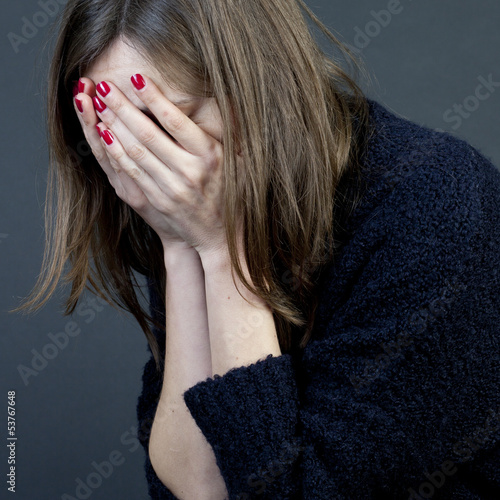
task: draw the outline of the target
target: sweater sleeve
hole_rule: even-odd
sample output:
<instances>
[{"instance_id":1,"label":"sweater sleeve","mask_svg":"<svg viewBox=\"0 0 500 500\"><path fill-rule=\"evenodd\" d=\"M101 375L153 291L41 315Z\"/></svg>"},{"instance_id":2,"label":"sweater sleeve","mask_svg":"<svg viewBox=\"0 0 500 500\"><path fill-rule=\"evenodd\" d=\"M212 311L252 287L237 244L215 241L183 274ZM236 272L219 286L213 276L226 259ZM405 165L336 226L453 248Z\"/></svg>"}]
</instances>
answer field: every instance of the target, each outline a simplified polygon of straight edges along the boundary
<instances>
[{"instance_id":1,"label":"sweater sleeve","mask_svg":"<svg viewBox=\"0 0 500 500\"><path fill-rule=\"evenodd\" d=\"M295 364L290 355L272 356L197 383L183 394L187 407L213 449L231 499L277 499L428 498L429 488L440 489L443 498L453 498L453 492L467 492L458 498L474 498L481 487L480 464L490 461L489 474L493 475L495 455L498 451L500 427L493 418L500 412L498 356L499 349L500 299L499 272L500 243L499 194L500 174L493 165L463 145L459 165L449 169L440 166L416 165L401 178L391 175L391 188L372 212L360 223L342 250L337 265L331 267L322 298L320 317L300 362ZM500 489L498 473L487 482Z\"/></svg>"}]
</instances>

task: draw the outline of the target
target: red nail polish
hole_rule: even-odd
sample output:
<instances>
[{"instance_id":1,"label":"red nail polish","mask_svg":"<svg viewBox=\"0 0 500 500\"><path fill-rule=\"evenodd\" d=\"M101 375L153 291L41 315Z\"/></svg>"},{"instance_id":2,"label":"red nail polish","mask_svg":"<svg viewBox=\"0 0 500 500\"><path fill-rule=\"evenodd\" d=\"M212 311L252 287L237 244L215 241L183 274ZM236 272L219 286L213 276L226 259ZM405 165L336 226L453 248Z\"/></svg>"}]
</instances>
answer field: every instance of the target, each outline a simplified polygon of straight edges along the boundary
<instances>
[{"instance_id":1,"label":"red nail polish","mask_svg":"<svg viewBox=\"0 0 500 500\"><path fill-rule=\"evenodd\" d=\"M78 82L78 91L79 93L84 92L85 88L85 83L79 79Z\"/></svg>"},{"instance_id":2,"label":"red nail polish","mask_svg":"<svg viewBox=\"0 0 500 500\"><path fill-rule=\"evenodd\" d=\"M102 133L100 129L99 124L96 124L96 128L98 132L100 137L102 137Z\"/></svg>"},{"instance_id":3,"label":"red nail polish","mask_svg":"<svg viewBox=\"0 0 500 500\"><path fill-rule=\"evenodd\" d=\"M73 87L73 92L72 90L73 96L74 97L79 93L78 84L74 83L76 84Z\"/></svg>"},{"instance_id":4,"label":"red nail polish","mask_svg":"<svg viewBox=\"0 0 500 500\"><path fill-rule=\"evenodd\" d=\"M137 90L140 90L145 87L146 83L143 77L139 74L136 74L131 77L131 80L133 84Z\"/></svg>"},{"instance_id":5,"label":"red nail polish","mask_svg":"<svg viewBox=\"0 0 500 500\"><path fill-rule=\"evenodd\" d=\"M102 132L101 136L104 140L107 145L111 145L113 143L114 139L111 133L107 130L103 131L105 132Z\"/></svg>"},{"instance_id":6,"label":"red nail polish","mask_svg":"<svg viewBox=\"0 0 500 500\"><path fill-rule=\"evenodd\" d=\"M107 106L96 96L92 98L94 99L93 100L94 106L97 111L102 112L106 109Z\"/></svg>"},{"instance_id":7,"label":"red nail polish","mask_svg":"<svg viewBox=\"0 0 500 500\"><path fill-rule=\"evenodd\" d=\"M97 92L103 97L105 97L110 91L111 90L108 84L104 81L103 81L99 83L96 88Z\"/></svg>"},{"instance_id":8,"label":"red nail polish","mask_svg":"<svg viewBox=\"0 0 500 500\"><path fill-rule=\"evenodd\" d=\"M75 101L78 109L81 113L83 113L83 109L82 102L80 99L76 98L75 97Z\"/></svg>"}]
</instances>

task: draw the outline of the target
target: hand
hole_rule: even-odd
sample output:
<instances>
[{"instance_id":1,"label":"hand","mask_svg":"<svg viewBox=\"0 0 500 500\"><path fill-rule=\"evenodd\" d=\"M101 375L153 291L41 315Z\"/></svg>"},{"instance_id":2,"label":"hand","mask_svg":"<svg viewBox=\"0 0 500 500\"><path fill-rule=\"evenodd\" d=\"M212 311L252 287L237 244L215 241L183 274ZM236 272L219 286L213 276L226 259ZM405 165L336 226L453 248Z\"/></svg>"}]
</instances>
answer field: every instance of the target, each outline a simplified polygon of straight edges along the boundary
<instances>
[{"instance_id":1,"label":"hand","mask_svg":"<svg viewBox=\"0 0 500 500\"><path fill-rule=\"evenodd\" d=\"M200 128L166 98L149 78L145 77L146 86L140 90L134 89L137 95L172 137L167 134L126 98L119 88L109 81L105 82L109 91L105 96L97 95L100 101L105 103L106 108L96 112L91 97L96 95L94 82L87 78L83 79L88 94L81 93L76 96L81 102L83 114L76 109L86 137L96 158L108 177L118 196L135 210L157 233L165 247L174 243L183 243L196 249L198 253L214 251L225 247L225 234L222 215L221 176L223 152L222 144Z\"/></svg>"}]
</instances>

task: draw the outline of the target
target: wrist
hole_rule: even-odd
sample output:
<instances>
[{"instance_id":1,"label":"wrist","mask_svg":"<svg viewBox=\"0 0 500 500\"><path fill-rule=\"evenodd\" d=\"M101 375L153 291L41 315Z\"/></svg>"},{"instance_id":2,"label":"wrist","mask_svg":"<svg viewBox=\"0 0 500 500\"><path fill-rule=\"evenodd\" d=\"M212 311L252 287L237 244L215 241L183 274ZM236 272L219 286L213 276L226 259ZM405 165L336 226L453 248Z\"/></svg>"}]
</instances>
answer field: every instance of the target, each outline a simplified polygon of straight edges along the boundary
<instances>
[{"instance_id":1,"label":"wrist","mask_svg":"<svg viewBox=\"0 0 500 500\"><path fill-rule=\"evenodd\" d=\"M231 260L228 243L224 242L207 250L200 250L199 254L205 274L212 272L217 273L223 271L227 271L231 269ZM246 268L246 262L244 252L244 246L240 237L237 244L237 254L240 264L244 268Z\"/></svg>"},{"instance_id":2,"label":"wrist","mask_svg":"<svg viewBox=\"0 0 500 500\"><path fill-rule=\"evenodd\" d=\"M230 269L231 265L231 261L229 253L228 247L224 247L216 250L211 250L207 252L200 252L199 255L205 274L214 272L218 272Z\"/></svg>"},{"instance_id":3,"label":"wrist","mask_svg":"<svg viewBox=\"0 0 500 500\"><path fill-rule=\"evenodd\" d=\"M187 261L199 260L199 256L196 249L184 242L170 242L163 244L163 248L164 262L168 270L169 269L175 269L175 267L181 265Z\"/></svg>"}]
</instances>

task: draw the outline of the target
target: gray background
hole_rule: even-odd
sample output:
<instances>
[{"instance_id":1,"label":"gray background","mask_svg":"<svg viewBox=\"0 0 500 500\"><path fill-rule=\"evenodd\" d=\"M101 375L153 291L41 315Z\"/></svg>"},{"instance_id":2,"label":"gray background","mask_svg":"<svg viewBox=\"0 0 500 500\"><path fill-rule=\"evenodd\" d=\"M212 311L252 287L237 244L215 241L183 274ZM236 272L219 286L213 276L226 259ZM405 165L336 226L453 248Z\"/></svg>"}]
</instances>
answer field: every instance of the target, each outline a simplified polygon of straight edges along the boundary
<instances>
[{"instance_id":1,"label":"gray background","mask_svg":"<svg viewBox=\"0 0 500 500\"><path fill-rule=\"evenodd\" d=\"M94 470L92 463L107 460L112 452L119 452L124 460L87 498L96 499L148 499L147 486L143 471L144 452L136 439L136 403L140 392L142 370L148 356L145 337L131 315L118 312L107 305L95 311L86 303L69 318L62 315L62 301L70 289L62 287L40 312L30 317L6 313L31 291L40 270L43 253L43 212L47 166L47 157L42 109L44 105L42 82L46 82L48 54L38 55L49 24L43 22L41 3L33 1L16 1L2 6L1 27L2 149L3 153L0 189L1 357L2 439L6 444L7 390L16 390L17 470L17 499L45 499L76 498L77 478L84 480ZM500 83L500 2L492 0L400 0L316 1L306 2L328 27L337 31L344 41L359 52L372 75L372 85L364 84L368 94L398 114L425 125L449 131L467 140L498 166L500 162L500 86L495 87L483 101L475 101L473 97L481 77ZM30 368L33 356L51 342L49 335L63 331L71 320L82 330L42 368L24 382L19 373L20 364ZM24 17L40 25L33 37L16 52L7 37L8 33L21 34ZM453 106L466 104L469 116L458 121ZM7 449L3 444L0 469L3 479L7 471ZM387 16L376 14L396 4L398 13ZM4 479L0 498L8 498Z\"/></svg>"}]
</instances>

